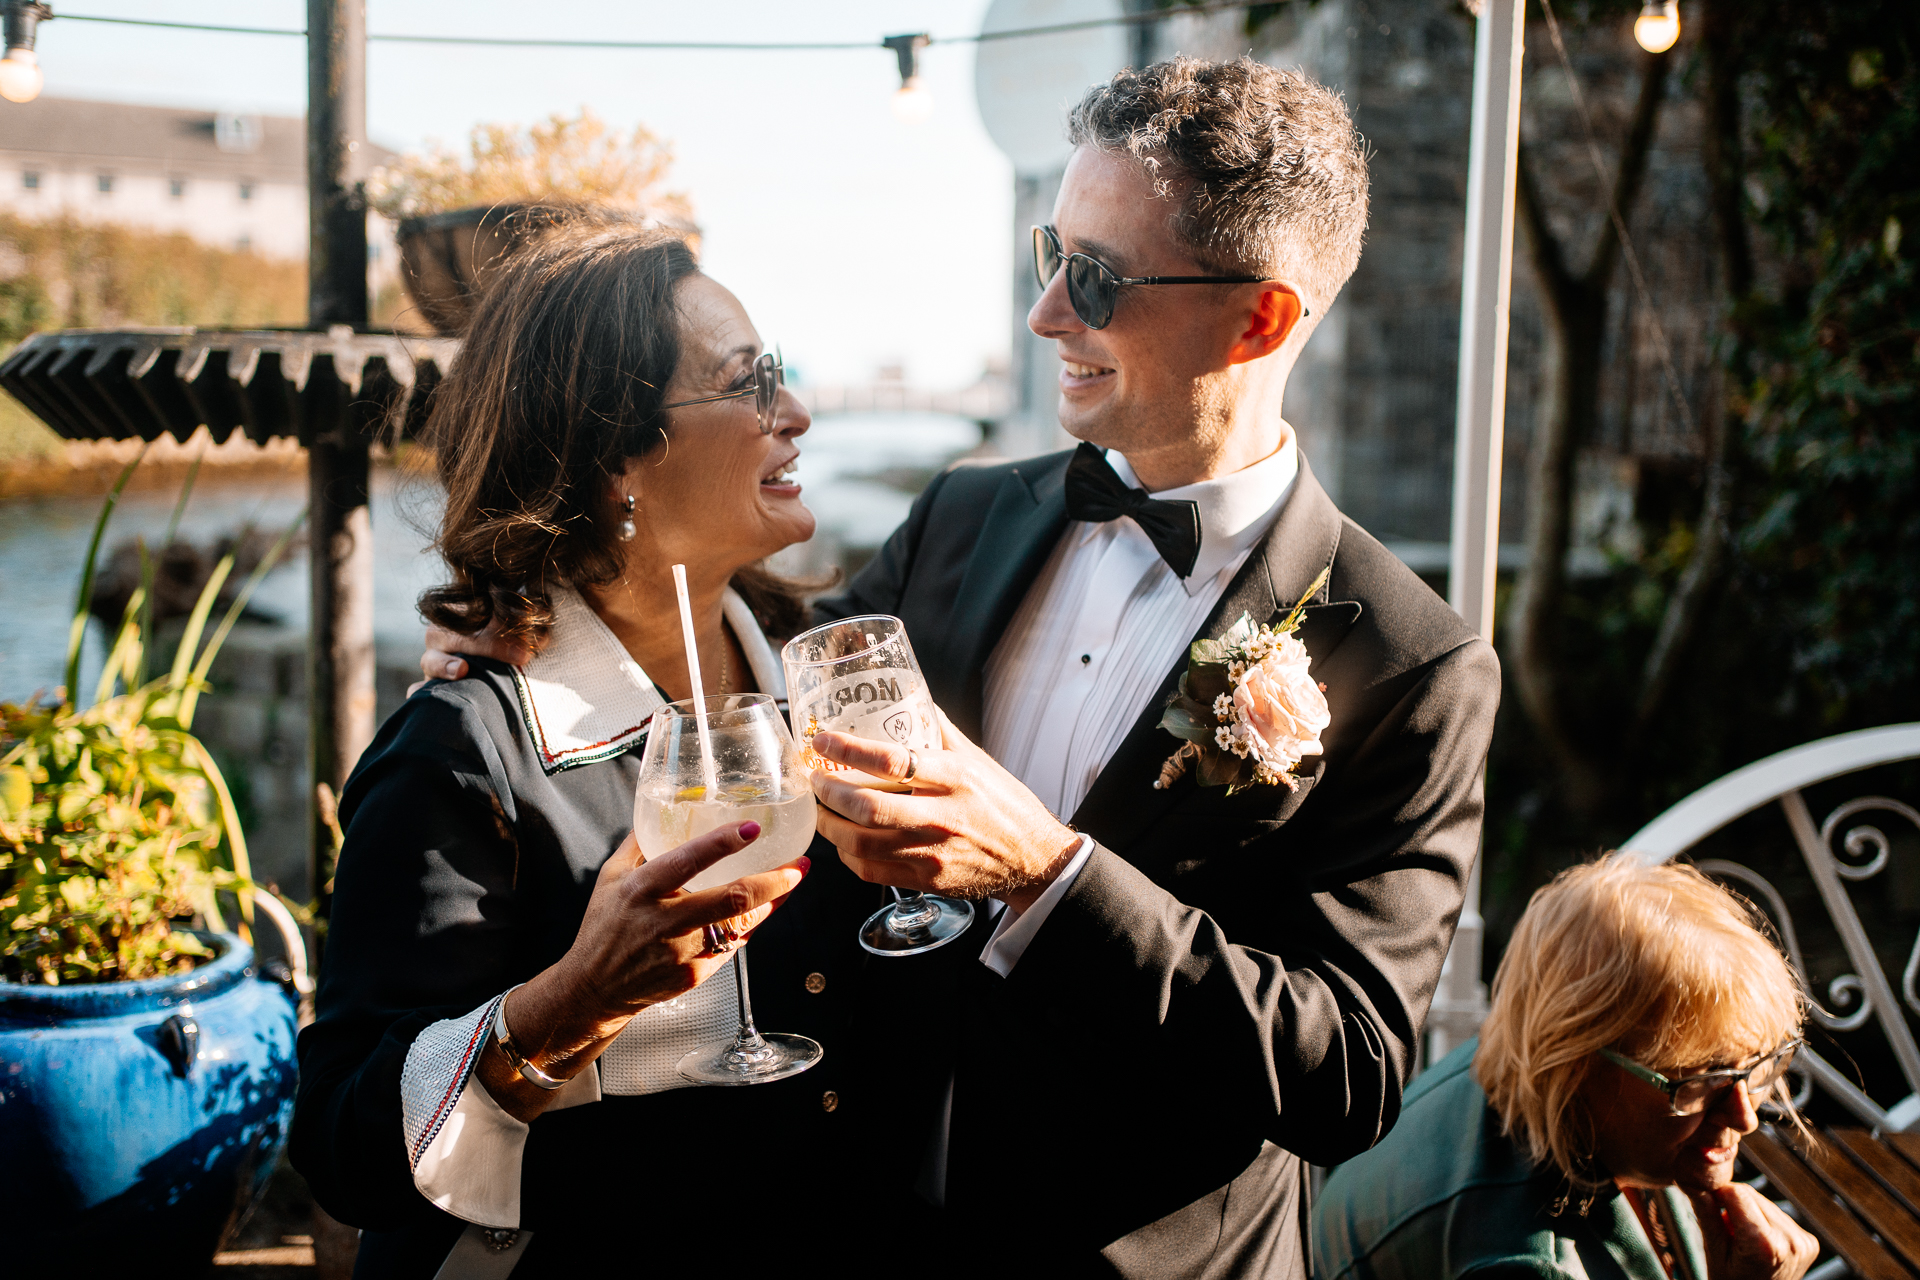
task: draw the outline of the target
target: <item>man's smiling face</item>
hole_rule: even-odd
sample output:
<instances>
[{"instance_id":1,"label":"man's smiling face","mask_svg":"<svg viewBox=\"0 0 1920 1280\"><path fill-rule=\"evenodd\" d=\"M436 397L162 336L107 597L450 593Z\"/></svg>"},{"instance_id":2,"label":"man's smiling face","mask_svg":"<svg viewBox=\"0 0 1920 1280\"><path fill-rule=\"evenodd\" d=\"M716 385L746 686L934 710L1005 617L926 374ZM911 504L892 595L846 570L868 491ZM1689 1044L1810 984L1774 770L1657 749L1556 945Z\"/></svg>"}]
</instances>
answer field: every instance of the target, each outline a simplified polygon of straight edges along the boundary
<instances>
[{"instance_id":1,"label":"man's smiling face","mask_svg":"<svg viewBox=\"0 0 1920 1280\"><path fill-rule=\"evenodd\" d=\"M1260 285L1129 286L1121 289L1111 322L1102 330L1088 329L1072 311L1064 271L1057 274L1029 314L1029 326L1038 336L1054 339L1061 364L1059 414L1062 426L1075 437L1135 458L1177 449L1225 427L1223 398L1229 394L1225 376L1236 340L1246 328L1251 308L1241 304L1259 295ZM1170 224L1180 200L1179 188L1160 196L1136 160L1082 145L1070 158L1052 218L1064 252L1088 254L1120 276L1213 274L1176 239Z\"/></svg>"}]
</instances>

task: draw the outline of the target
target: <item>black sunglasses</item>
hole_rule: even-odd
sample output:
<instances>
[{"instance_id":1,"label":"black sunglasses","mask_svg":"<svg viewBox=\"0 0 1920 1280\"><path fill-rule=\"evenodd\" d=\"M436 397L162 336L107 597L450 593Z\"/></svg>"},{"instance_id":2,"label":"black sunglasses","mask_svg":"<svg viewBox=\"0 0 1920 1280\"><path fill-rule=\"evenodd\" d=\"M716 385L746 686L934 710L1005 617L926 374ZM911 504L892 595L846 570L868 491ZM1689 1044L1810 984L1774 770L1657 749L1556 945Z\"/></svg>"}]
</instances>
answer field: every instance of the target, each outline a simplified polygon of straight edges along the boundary
<instances>
[{"instance_id":1,"label":"black sunglasses","mask_svg":"<svg viewBox=\"0 0 1920 1280\"><path fill-rule=\"evenodd\" d=\"M1036 277L1043 293L1064 265L1067 272L1067 292L1076 316L1090 329L1103 329L1110 323L1121 286L1173 284L1252 283L1272 282L1270 278L1248 275L1161 276L1120 277L1098 260L1082 253L1065 254L1056 232L1052 226L1036 226L1032 229ZM1308 314L1303 305L1302 317Z\"/></svg>"},{"instance_id":2,"label":"black sunglasses","mask_svg":"<svg viewBox=\"0 0 1920 1280\"><path fill-rule=\"evenodd\" d=\"M778 391L784 384L784 364L780 356L774 352L765 352L756 358L752 366L752 385L738 390L662 405L661 411L754 395L759 428L763 434L772 435L775 426Z\"/></svg>"}]
</instances>

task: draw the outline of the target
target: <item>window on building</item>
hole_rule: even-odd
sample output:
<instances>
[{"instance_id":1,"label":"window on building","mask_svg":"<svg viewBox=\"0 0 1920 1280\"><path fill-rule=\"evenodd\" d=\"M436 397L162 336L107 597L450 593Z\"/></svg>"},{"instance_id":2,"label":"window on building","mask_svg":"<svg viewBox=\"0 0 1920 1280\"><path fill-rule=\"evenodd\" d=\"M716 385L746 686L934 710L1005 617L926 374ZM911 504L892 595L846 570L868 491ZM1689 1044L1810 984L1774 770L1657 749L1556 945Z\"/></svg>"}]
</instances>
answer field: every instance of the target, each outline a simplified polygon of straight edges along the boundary
<instances>
[{"instance_id":1,"label":"window on building","mask_svg":"<svg viewBox=\"0 0 1920 1280\"><path fill-rule=\"evenodd\" d=\"M254 184L250 182L241 182L238 187L238 191L239 199L243 201L249 201L253 198L254 192Z\"/></svg>"},{"instance_id":2,"label":"window on building","mask_svg":"<svg viewBox=\"0 0 1920 1280\"><path fill-rule=\"evenodd\" d=\"M113 174L100 173L97 177L97 191L102 194L110 194L114 191L115 179Z\"/></svg>"},{"instance_id":3,"label":"window on building","mask_svg":"<svg viewBox=\"0 0 1920 1280\"><path fill-rule=\"evenodd\" d=\"M41 174L37 171L28 170L22 172L22 188L28 190L39 190L41 183Z\"/></svg>"},{"instance_id":4,"label":"window on building","mask_svg":"<svg viewBox=\"0 0 1920 1280\"><path fill-rule=\"evenodd\" d=\"M169 193L172 198L179 199L184 197L186 186L186 180L182 178L172 178L169 182Z\"/></svg>"}]
</instances>

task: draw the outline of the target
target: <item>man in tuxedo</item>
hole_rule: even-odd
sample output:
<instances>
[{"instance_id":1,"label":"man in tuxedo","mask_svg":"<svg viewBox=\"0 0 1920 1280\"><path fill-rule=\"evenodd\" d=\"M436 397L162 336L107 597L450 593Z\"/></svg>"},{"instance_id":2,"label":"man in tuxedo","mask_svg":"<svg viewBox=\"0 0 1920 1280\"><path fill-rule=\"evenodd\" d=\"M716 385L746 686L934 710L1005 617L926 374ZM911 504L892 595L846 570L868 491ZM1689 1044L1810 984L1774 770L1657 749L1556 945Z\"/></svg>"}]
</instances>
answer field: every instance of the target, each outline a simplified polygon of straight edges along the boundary
<instances>
[{"instance_id":1,"label":"man in tuxedo","mask_svg":"<svg viewBox=\"0 0 1920 1280\"><path fill-rule=\"evenodd\" d=\"M870 1143L871 1187L830 1189L871 1198L877 1222L904 1228L874 1243L904 1273L1305 1277L1306 1170L1365 1151L1393 1125L1477 851L1483 766L1500 688L1495 655L1415 575L1334 506L1299 453L1281 407L1289 371L1358 260L1368 201L1364 148L1337 96L1296 72L1183 58L1116 75L1072 112L1073 155L1035 261L1049 282L1028 320L1061 359L1059 413L1078 450L1018 462L954 468L934 479L882 551L820 614L901 616L947 724L945 750L916 753L828 733L815 742L832 759L913 786L900 795L817 775L822 829L862 879L977 899L988 916L951 947L867 965L858 1056L888 1124ZM1315 585L1299 630L1332 719L1292 786L1202 787L1195 771L1155 787L1179 741L1157 726L1195 639L1278 620ZM429 651L423 670L458 677L458 660ZM900 1219L907 1185L936 1210Z\"/></svg>"},{"instance_id":2,"label":"man in tuxedo","mask_svg":"<svg viewBox=\"0 0 1920 1280\"><path fill-rule=\"evenodd\" d=\"M903 796L816 774L822 831L863 879L1005 903L946 986L901 984L917 1024L951 1024L952 1057L931 1067L930 1145L919 1186L962 1239L983 1232L1000 1267L1165 1276L1305 1276L1305 1162L1330 1165L1371 1147L1394 1122L1475 857L1482 805L1479 780L1499 693L1496 657L1416 576L1333 505L1299 454L1281 407L1287 377L1312 329L1356 265L1366 217L1365 151L1337 97L1302 76L1252 63L1172 60L1096 87L1071 116L1072 159L1036 256L1047 282L1028 324L1058 349L1061 424L1084 443L1070 453L945 472L827 614L888 613L902 617L948 725L946 751L917 753L829 733L815 742L832 759L915 787ZM1332 718L1295 786L1257 785L1231 796L1189 774L1157 789L1163 763L1181 743L1157 726L1195 639L1220 637L1238 618L1277 623L1326 571L1299 629ZM893 1070L926 1056L903 1031Z\"/></svg>"}]
</instances>

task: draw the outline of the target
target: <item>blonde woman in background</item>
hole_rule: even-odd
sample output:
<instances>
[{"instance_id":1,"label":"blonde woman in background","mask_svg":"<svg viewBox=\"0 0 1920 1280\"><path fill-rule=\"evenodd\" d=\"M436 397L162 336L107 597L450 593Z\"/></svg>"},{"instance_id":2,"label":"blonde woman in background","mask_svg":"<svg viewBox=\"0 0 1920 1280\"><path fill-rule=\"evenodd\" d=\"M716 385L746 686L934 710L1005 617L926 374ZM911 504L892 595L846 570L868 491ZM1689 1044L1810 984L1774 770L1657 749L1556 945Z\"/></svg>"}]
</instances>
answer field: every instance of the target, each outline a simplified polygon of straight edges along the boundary
<instances>
[{"instance_id":1,"label":"blonde woman in background","mask_svg":"<svg viewBox=\"0 0 1920 1280\"><path fill-rule=\"evenodd\" d=\"M1564 873L1534 896L1494 979L1492 1011L1479 1036L1434 1065L1409 1089L1400 1122L1379 1146L1334 1171L1313 1214L1316 1273L1323 1280L1451 1280L1455 1277L1540 1277L1555 1280L1799 1280L1818 1255L1817 1241L1751 1188L1731 1181L1740 1139L1758 1126L1757 1107L1786 1097L1785 1070L1799 1044L1803 999L1790 969L1744 903L1689 866L1644 864L1627 854L1614 854Z\"/></svg>"}]
</instances>

